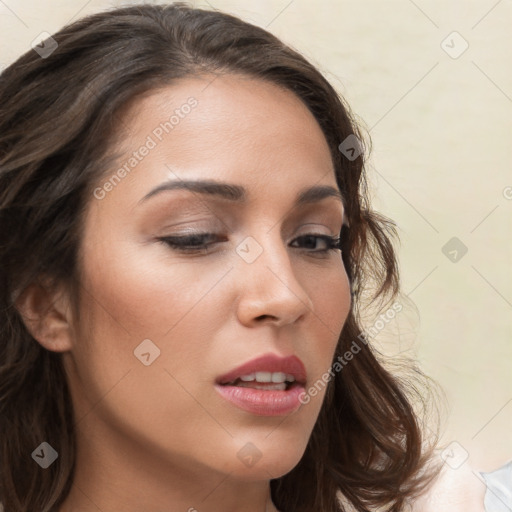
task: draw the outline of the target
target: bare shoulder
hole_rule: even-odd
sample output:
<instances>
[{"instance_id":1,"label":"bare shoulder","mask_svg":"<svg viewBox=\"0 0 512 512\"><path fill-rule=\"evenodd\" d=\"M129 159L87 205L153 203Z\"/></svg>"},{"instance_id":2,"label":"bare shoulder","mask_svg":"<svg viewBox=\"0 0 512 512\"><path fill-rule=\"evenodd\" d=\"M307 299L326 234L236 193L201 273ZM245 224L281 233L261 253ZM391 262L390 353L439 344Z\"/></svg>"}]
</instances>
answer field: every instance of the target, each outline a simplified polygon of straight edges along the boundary
<instances>
[{"instance_id":1,"label":"bare shoulder","mask_svg":"<svg viewBox=\"0 0 512 512\"><path fill-rule=\"evenodd\" d=\"M412 503L410 508L411 512L485 512L484 500L485 496L486 488L485 484L479 476L477 471L471 468L467 462L456 469L444 464L442 470L437 478L426 492Z\"/></svg>"}]
</instances>

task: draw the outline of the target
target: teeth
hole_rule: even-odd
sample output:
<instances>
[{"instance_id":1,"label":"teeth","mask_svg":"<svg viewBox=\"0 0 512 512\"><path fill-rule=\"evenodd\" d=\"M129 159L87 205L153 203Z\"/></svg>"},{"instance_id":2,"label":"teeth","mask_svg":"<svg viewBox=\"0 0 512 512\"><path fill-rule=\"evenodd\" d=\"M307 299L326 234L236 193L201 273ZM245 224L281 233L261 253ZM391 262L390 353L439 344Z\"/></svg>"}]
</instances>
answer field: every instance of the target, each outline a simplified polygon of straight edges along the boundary
<instances>
[{"instance_id":1,"label":"teeth","mask_svg":"<svg viewBox=\"0 0 512 512\"><path fill-rule=\"evenodd\" d=\"M257 389L261 389L267 391L274 390L285 391L286 389L286 385L283 381L283 383L261 384L245 382L241 382L238 386L239 387L243 387Z\"/></svg>"},{"instance_id":2,"label":"teeth","mask_svg":"<svg viewBox=\"0 0 512 512\"><path fill-rule=\"evenodd\" d=\"M286 382L286 381L294 383L295 379L292 375L281 372L257 372L241 376L240 375L240 380L244 382L250 382L255 381L261 383L275 383L280 384Z\"/></svg>"},{"instance_id":3,"label":"teeth","mask_svg":"<svg viewBox=\"0 0 512 512\"><path fill-rule=\"evenodd\" d=\"M272 373L270 372L256 372L255 377L256 375L256 381L259 382L272 382Z\"/></svg>"},{"instance_id":4,"label":"teeth","mask_svg":"<svg viewBox=\"0 0 512 512\"><path fill-rule=\"evenodd\" d=\"M281 372L276 372L271 374L273 375L271 376L273 384L274 383L282 383L286 381L286 374Z\"/></svg>"}]
</instances>

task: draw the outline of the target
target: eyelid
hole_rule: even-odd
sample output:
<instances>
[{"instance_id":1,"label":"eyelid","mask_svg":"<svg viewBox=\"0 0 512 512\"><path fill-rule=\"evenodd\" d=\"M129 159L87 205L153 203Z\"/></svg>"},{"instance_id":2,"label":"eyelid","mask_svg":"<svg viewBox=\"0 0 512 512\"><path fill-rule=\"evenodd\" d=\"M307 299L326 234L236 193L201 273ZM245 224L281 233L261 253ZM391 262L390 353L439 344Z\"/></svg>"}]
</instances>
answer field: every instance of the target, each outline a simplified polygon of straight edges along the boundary
<instances>
[{"instance_id":1,"label":"eyelid","mask_svg":"<svg viewBox=\"0 0 512 512\"><path fill-rule=\"evenodd\" d=\"M194 234L169 236L163 237L158 237L157 240L170 246L173 250L183 254L193 254L202 253L207 255L209 247L222 241L218 234L214 233L202 232ZM326 255L333 251L342 249L341 244L341 237L336 235L330 235L323 233L317 233L310 231L305 233L296 235L290 243L309 237L313 237L324 241L327 245L327 249L314 250L310 251L306 249L306 253L315 256ZM195 244L190 244L180 243L184 240L195 239L210 239L211 243Z\"/></svg>"},{"instance_id":2,"label":"eyelid","mask_svg":"<svg viewBox=\"0 0 512 512\"><path fill-rule=\"evenodd\" d=\"M293 236L301 236L304 234L309 234L308 231L306 230L313 230L313 233L309 233L312 234L333 236L339 236L344 224L342 224L340 231L331 224L330 228L326 223L318 222L309 222L305 224L301 224L299 228L293 232L296 234ZM322 233L317 231L322 228L328 231L328 233Z\"/></svg>"}]
</instances>

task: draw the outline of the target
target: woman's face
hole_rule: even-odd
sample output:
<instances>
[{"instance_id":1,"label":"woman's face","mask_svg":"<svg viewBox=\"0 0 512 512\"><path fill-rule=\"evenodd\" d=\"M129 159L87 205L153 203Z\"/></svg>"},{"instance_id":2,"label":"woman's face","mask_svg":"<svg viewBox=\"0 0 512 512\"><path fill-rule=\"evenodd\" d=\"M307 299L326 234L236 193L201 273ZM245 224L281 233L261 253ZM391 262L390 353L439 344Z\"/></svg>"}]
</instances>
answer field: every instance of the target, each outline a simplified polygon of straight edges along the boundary
<instances>
[{"instance_id":1,"label":"woman's face","mask_svg":"<svg viewBox=\"0 0 512 512\"><path fill-rule=\"evenodd\" d=\"M63 355L82 439L100 439L106 454L123 457L139 468L178 468L181 474L197 475L214 470L244 480L277 478L290 471L300 460L320 410L326 388L321 376L329 370L337 341L350 307L349 284L339 249L328 250L327 237L339 236L344 214L341 200L332 194L312 194L298 205L298 197L312 187L331 187L338 191L328 145L316 120L297 97L275 85L241 76L190 78L138 100L118 120L125 133L118 144L124 155L97 186L88 206L81 249L82 293L80 325L75 327L72 349ZM219 378L245 363L269 354L278 357L276 367L263 360L253 378L265 379L266 368L280 381L279 369L300 378L300 366L281 367L279 358L294 356L304 363L306 390L320 381L319 392L304 405L296 399L297 382L287 391L269 390L270 384L219 385ZM204 191L159 187L201 180L213 181L237 187ZM208 232L210 237L189 239L190 251L180 250L161 239L194 235ZM205 249L196 249L202 243L211 244ZM238 373L255 373L248 368Z\"/></svg>"}]
</instances>

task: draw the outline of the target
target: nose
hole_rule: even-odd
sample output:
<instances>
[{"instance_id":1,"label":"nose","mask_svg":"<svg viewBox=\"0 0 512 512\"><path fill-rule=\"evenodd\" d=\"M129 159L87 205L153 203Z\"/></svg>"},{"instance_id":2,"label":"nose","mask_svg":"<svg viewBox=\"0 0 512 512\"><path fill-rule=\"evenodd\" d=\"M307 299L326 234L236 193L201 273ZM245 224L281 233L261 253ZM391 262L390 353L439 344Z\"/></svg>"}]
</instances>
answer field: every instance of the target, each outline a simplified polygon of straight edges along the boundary
<instances>
[{"instance_id":1,"label":"nose","mask_svg":"<svg viewBox=\"0 0 512 512\"><path fill-rule=\"evenodd\" d=\"M247 326L254 326L266 322L276 326L282 326L296 322L303 318L307 313L313 311L313 303L307 292L297 278L295 273L286 247L282 240L267 236L263 244L261 235L256 243L252 238L251 250L261 252L257 258L249 264L247 259L242 258L237 262L239 278L237 278L239 293L239 299L237 309L237 314L240 322Z\"/></svg>"}]
</instances>

